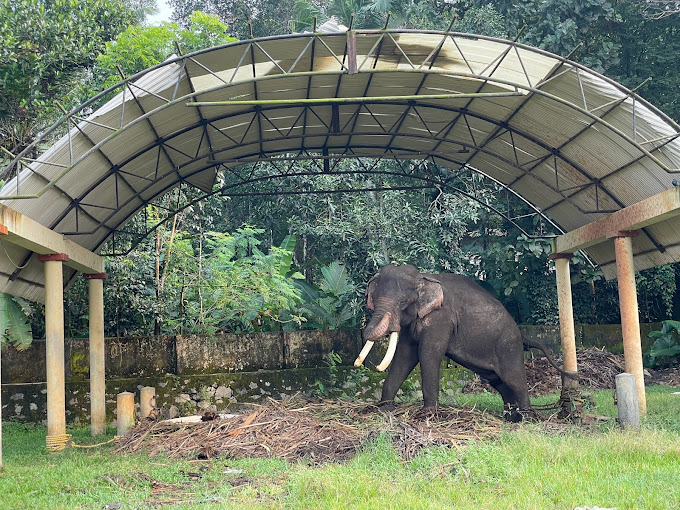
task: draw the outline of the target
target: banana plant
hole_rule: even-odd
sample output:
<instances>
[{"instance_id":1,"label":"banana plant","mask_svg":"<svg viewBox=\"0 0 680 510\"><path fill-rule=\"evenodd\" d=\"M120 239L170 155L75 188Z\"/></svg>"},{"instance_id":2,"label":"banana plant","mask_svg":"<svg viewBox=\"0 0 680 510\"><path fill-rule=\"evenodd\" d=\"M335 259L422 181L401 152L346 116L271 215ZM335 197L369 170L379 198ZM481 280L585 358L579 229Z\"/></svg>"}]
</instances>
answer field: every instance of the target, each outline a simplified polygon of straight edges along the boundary
<instances>
[{"instance_id":1,"label":"banana plant","mask_svg":"<svg viewBox=\"0 0 680 510\"><path fill-rule=\"evenodd\" d=\"M0 293L0 343L4 344L5 341L9 341L18 349L24 349L28 347L32 341L32 333L30 324L27 316L31 313L31 308L27 301L20 298L3 293Z\"/></svg>"}]
</instances>

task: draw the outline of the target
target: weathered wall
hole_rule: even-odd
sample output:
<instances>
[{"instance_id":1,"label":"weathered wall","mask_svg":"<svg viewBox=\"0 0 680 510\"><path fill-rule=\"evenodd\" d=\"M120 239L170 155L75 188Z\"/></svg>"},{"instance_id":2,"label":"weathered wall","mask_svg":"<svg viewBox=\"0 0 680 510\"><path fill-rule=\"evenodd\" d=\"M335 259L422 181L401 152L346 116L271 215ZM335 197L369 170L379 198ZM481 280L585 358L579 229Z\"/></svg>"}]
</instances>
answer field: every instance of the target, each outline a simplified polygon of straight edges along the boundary
<instances>
[{"instance_id":1,"label":"weathered wall","mask_svg":"<svg viewBox=\"0 0 680 510\"><path fill-rule=\"evenodd\" d=\"M622 333L620 324L609 324L605 325L575 325L575 334L577 347L604 347L609 351L615 353L623 353ZM561 352L561 343L559 326L528 326L524 325L519 327L527 338L542 342L554 352ZM661 329L661 323L640 323L642 350L647 351L650 345L649 332Z\"/></svg>"},{"instance_id":2,"label":"weathered wall","mask_svg":"<svg viewBox=\"0 0 680 510\"><path fill-rule=\"evenodd\" d=\"M335 330L237 335L219 335L213 340L195 336L176 336L113 338L106 340L107 418L114 420L116 393L123 391L137 392L142 386L155 386L158 397L158 404L165 416L185 415L208 410L221 411L236 403L251 402L267 397L280 398L299 392L310 394L322 387L332 395L344 395L373 399L378 397L384 375L371 371L358 371L350 367L362 345L360 332ZM46 416L45 353L44 341L35 341L26 351L4 348L2 355L2 419L32 422L43 422ZM89 352L87 339L66 339L65 350L67 420L71 423L89 420ZM576 327L577 344L581 346L606 346L609 351L621 352L621 328L617 324ZM559 327L551 326L523 326L522 330L527 337L543 342L556 352L560 349ZM470 377L470 373L460 368L446 368L442 374L442 391L449 396ZM374 366L381 360L385 346L378 343L366 361L366 366ZM643 349L647 348L649 331L660 328L660 324L642 324ZM344 366L328 367L328 354L333 351L340 355ZM420 377L415 372L406 386L419 395Z\"/></svg>"}]
</instances>

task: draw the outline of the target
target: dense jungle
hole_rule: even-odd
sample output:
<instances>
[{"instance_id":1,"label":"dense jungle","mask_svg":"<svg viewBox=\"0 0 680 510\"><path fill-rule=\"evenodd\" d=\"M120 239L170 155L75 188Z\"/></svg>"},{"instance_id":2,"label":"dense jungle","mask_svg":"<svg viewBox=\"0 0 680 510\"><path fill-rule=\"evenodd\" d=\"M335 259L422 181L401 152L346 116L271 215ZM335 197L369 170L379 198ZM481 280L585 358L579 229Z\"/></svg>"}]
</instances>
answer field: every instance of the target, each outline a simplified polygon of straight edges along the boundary
<instances>
[{"instance_id":1,"label":"dense jungle","mask_svg":"<svg viewBox=\"0 0 680 510\"><path fill-rule=\"evenodd\" d=\"M424 186L407 176L415 162L341 160L333 174L299 175L245 185L232 195L182 188L151 204L132 223L151 232L108 259L105 289L106 336L264 331L271 330L356 328L365 320L363 294L367 280L386 264L408 262L427 272L452 271L476 278L504 304L518 322L526 324L557 324L557 307L554 270L549 261L550 237L558 233L551 223L514 195L474 172L459 172L446 190ZM172 20L152 25L146 21L156 8L154 0L0 0L0 167L27 146L65 112L124 77L165 60L180 49L184 53L241 39L309 30L332 18L355 28L412 28L469 32L520 41L571 58L630 87L674 119L680 121L680 45L677 3L672 1L526 0L507 1L373 0L171 0ZM576 323L619 323L617 287L582 255L572 260L574 311ZM680 266L674 263L637 274L641 322L680 319ZM80 278L68 290L65 307L67 336L87 336L87 296L85 283ZM20 302L31 318L34 338L42 336L42 312L39 304ZM250 171L254 176L271 174L270 163L256 163ZM315 170L318 161L298 161L294 168ZM166 212L174 202L188 204L170 215ZM230 177L219 172L215 191Z\"/></svg>"}]
</instances>

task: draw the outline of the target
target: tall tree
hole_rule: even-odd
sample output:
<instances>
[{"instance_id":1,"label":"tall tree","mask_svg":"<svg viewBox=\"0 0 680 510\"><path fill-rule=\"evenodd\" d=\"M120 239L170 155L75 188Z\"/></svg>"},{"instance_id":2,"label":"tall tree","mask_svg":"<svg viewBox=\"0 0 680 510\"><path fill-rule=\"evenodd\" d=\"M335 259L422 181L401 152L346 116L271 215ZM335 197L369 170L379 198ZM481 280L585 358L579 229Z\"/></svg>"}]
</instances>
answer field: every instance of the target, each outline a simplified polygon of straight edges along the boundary
<instances>
[{"instance_id":1,"label":"tall tree","mask_svg":"<svg viewBox=\"0 0 680 510\"><path fill-rule=\"evenodd\" d=\"M68 108L69 104L68 96L77 82L82 79L106 44L131 23L139 20L138 14L122 0L91 0L75 2L67 0L0 0L0 145L15 155L31 144L39 132L62 114L53 102L58 99ZM7 163L7 153L1 153L0 164Z\"/></svg>"},{"instance_id":2,"label":"tall tree","mask_svg":"<svg viewBox=\"0 0 680 510\"><path fill-rule=\"evenodd\" d=\"M192 12L200 11L218 16L221 22L227 24L229 35L241 39L250 39L250 33L249 21L251 22L254 37L259 37L290 33L295 0L170 0L169 4L173 9L172 20L187 28L189 18Z\"/></svg>"}]
</instances>

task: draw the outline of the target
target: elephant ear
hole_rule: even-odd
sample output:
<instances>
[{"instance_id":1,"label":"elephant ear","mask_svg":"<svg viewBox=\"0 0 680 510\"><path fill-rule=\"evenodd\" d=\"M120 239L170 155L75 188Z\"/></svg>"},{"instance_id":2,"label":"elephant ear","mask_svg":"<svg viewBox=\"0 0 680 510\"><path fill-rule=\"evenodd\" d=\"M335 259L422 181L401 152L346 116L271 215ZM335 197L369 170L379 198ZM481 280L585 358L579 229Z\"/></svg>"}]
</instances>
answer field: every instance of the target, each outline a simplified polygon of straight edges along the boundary
<instances>
[{"instance_id":1,"label":"elephant ear","mask_svg":"<svg viewBox=\"0 0 680 510\"><path fill-rule=\"evenodd\" d=\"M418 287L418 298L416 303L418 312L418 317L422 318L434 310L441 308L444 299L442 285L438 280L427 276L422 276L421 281Z\"/></svg>"},{"instance_id":2,"label":"elephant ear","mask_svg":"<svg viewBox=\"0 0 680 510\"><path fill-rule=\"evenodd\" d=\"M370 279L367 286L366 293L365 293L367 302L367 306L372 312L374 309L374 304L372 296L377 286L377 280L378 276L376 275Z\"/></svg>"}]
</instances>

